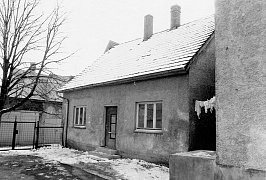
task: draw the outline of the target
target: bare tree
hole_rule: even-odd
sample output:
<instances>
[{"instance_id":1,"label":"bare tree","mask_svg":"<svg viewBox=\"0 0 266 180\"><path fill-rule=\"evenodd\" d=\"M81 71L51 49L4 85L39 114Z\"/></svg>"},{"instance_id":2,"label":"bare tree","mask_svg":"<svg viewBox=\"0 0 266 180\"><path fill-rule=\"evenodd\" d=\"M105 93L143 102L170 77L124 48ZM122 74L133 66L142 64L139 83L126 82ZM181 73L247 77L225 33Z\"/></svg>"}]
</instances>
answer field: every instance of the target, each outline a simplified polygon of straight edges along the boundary
<instances>
[{"instance_id":1,"label":"bare tree","mask_svg":"<svg viewBox=\"0 0 266 180\"><path fill-rule=\"evenodd\" d=\"M59 10L58 5L47 17L43 14L38 15L38 6L41 3L37 0L1 0L0 5L0 83L1 87L0 96L0 120L2 115L3 114L15 110L21 106L31 98L41 91L40 83L44 84L46 78L50 78L48 66L52 63L57 63L67 58L68 57L59 58L60 49L65 37L61 32L61 27L65 19L64 16L59 15ZM29 64L29 59L34 57L34 64ZM55 82L59 81L53 80Z\"/></svg>"}]
</instances>

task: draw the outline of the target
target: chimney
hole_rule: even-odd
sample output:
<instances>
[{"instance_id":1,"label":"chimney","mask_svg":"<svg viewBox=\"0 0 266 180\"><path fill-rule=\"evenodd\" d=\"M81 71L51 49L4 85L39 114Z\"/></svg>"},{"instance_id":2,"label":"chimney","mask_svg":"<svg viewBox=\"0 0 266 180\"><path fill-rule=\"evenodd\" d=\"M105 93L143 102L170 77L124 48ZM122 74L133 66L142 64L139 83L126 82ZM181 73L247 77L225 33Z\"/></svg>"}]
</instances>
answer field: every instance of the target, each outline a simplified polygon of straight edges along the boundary
<instances>
[{"instance_id":1,"label":"chimney","mask_svg":"<svg viewBox=\"0 0 266 180\"><path fill-rule=\"evenodd\" d=\"M143 41L145 41L149 39L152 35L153 33L153 16L149 14L145 16L144 19L144 36Z\"/></svg>"},{"instance_id":2,"label":"chimney","mask_svg":"<svg viewBox=\"0 0 266 180\"><path fill-rule=\"evenodd\" d=\"M171 6L171 23L170 30L175 29L177 29L180 25L180 19L181 7L178 5L175 5Z\"/></svg>"},{"instance_id":3,"label":"chimney","mask_svg":"<svg viewBox=\"0 0 266 180\"><path fill-rule=\"evenodd\" d=\"M30 69L31 71L35 71L36 69L36 63L30 63Z\"/></svg>"}]
</instances>

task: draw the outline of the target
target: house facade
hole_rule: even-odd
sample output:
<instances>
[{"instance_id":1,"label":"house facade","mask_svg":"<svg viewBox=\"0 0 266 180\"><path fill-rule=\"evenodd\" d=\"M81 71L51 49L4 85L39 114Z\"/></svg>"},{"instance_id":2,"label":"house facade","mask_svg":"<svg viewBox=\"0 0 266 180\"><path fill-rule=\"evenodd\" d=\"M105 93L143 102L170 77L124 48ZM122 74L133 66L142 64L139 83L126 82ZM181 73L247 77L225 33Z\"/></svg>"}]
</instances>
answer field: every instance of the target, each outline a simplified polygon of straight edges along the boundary
<instances>
[{"instance_id":1,"label":"house facade","mask_svg":"<svg viewBox=\"0 0 266 180\"><path fill-rule=\"evenodd\" d=\"M214 96L214 65L215 61L214 26L213 16L188 23L181 26L176 18L180 18L180 6L173 6L171 15L172 19L171 29L153 34L151 29L152 15L145 16L144 33L144 38L138 39L110 47L110 42L105 53L89 67L63 87L60 91L64 93L65 103L64 119L66 127L65 137L68 146L83 150L93 150L97 147L103 146L118 150L120 155L127 157L139 158L155 162L168 162L169 154L187 151L191 148L195 147L198 140L195 136L197 128L195 122L197 117L193 108L195 99L202 100Z\"/></svg>"}]
</instances>

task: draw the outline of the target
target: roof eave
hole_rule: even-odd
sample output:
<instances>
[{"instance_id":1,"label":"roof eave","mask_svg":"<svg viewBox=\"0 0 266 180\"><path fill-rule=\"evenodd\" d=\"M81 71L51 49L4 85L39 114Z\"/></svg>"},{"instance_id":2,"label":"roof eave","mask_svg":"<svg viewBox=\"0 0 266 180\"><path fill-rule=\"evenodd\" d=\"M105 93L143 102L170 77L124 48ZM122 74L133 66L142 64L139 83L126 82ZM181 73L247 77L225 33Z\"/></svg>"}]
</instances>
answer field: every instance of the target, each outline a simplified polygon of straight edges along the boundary
<instances>
[{"instance_id":1,"label":"roof eave","mask_svg":"<svg viewBox=\"0 0 266 180\"><path fill-rule=\"evenodd\" d=\"M153 73L137 76L127 78L119 79L116 80L99 83L86 85L73 88L65 89L57 91L63 93L67 92L89 88L94 87L112 85L116 85L128 83L136 81L141 81L153 79L157 78L161 78L169 76L178 75L187 74L187 72L185 68L180 68L176 69L168 70L165 71Z\"/></svg>"},{"instance_id":2,"label":"roof eave","mask_svg":"<svg viewBox=\"0 0 266 180\"><path fill-rule=\"evenodd\" d=\"M188 71L189 71L190 68L194 61L198 56L208 45L214 37L215 35L215 31L212 32L212 33L208 38L203 44L200 48L194 55L190 60L185 67L185 70Z\"/></svg>"}]
</instances>

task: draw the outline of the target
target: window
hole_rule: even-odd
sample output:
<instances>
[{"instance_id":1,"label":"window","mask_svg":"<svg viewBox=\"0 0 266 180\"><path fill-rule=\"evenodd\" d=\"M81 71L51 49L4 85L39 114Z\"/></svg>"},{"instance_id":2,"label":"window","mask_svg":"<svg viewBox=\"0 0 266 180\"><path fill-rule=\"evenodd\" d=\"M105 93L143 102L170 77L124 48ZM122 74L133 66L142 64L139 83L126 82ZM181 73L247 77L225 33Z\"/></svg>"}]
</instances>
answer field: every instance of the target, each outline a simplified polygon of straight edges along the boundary
<instances>
[{"instance_id":1,"label":"window","mask_svg":"<svg viewBox=\"0 0 266 180\"><path fill-rule=\"evenodd\" d=\"M77 106L75 107L74 108L74 126L85 126L86 124L86 107L82 106Z\"/></svg>"},{"instance_id":2,"label":"window","mask_svg":"<svg viewBox=\"0 0 266 180\"><path fill-rule=\"evenodd\" d=\"M140 102L142 103L137 103L137 110L136 121L136 125L137 129L157 130L161 130L162 128L162 102Z\"/></svg>"}]
</instances>

